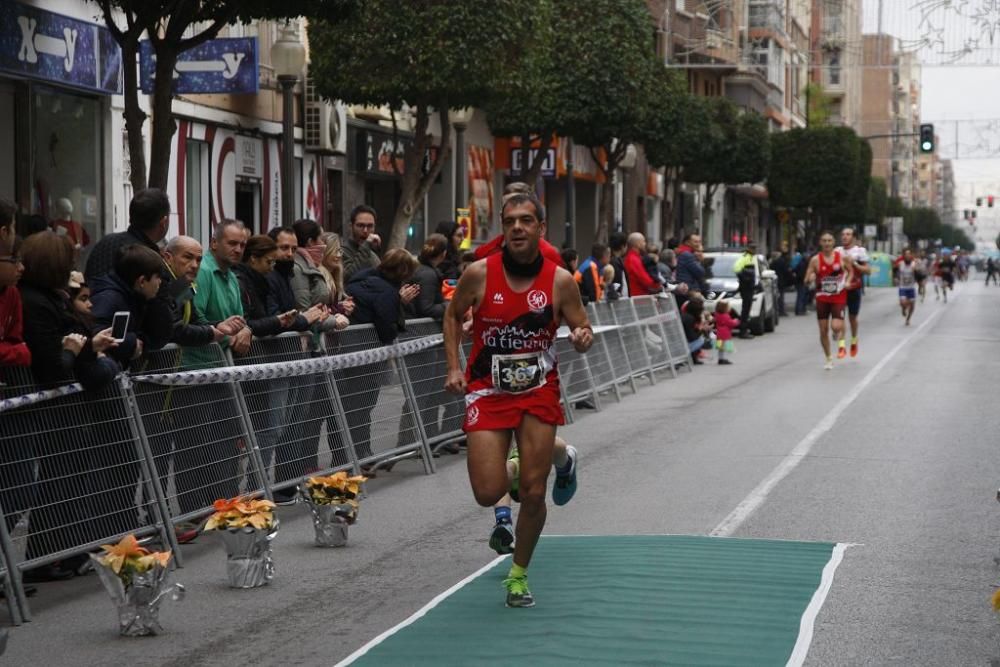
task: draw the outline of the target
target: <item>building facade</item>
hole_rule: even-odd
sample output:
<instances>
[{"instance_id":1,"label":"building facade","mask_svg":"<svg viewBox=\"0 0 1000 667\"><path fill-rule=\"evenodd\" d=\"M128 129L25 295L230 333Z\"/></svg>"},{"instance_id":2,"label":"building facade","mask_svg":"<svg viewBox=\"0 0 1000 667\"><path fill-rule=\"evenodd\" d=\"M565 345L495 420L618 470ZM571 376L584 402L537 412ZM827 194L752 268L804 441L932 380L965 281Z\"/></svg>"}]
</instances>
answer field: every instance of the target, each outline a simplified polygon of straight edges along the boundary
<instances>
[{"instance_id":1,"label":"building facade","mask_svg":"<svg viewBox=\"0 0 1000 667\"><path fill-rule=\"evenodd\" d=\"M0 167L0 197L15 201L22 213L42 216L46 221L69 220L76 224L65 227L77 230L74 239L84 254L109 228L107 221L117 213L113 179L106 176L115 164L121 143L113 124L114 109L122 86L122 64L119 49L105 26L95 21L93 7L75 0L9 1L0 4L0 28L7 39L0 40L0 143L7 151Z\"/></svg>"},{"instance_id":2,"label":"building facade","mask_svg":"<svg viewBox=\"0 0 1000 667\"><path fill-rule=\"evenodd\" d=\"M917 136L920 124L920 68L912 54L901 52L896 38L885 34L864 35L863 101L860 134L868 138L873 151L873 176L884 179L890 196L899 197L906 206L916 205L922 198L916 195L923 186L922 201L928 201L930 185L919 185L927 179L922 176L921 165L928 162L919 160L918 141Z\"/></svg>"},{"instance_id":3,"label":"building facade","mask_svg":"<svg viewBox=\"0 0 1000 667\"><path fill-rule=\"evenodd\" d=\"M862 78L860 65L863 57L861 0L814 0L811 13L812 25L811 37L812 71L812 82L820 84L824 93L831 98L831 112L830 123L858 129L861 117Z\"/></svg>"}]
</instances>

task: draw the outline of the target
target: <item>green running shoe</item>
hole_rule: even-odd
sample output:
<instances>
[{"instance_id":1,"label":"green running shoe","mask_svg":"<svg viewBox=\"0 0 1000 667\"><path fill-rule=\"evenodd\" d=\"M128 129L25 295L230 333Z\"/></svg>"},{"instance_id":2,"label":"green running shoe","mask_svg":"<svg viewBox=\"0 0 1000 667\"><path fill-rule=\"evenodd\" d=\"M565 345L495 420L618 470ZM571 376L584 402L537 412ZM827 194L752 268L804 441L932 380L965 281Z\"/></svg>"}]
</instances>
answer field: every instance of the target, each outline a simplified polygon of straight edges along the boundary
<instances>
[{"instance_id":1,"label":"green running shoe","mask_svg":"<svg viewBox=\"0 0 1000 667\"><path fill-rule=\"evenodd\" d=\"M535 604L533 597L527 586L527 576L520 577L509 577L503 582L507 591L506 600L506 607L511 608L526 608L533 607Z\"/></svg>"},{"instance_id":2,"label":"green running shoe","mask_svg":"<svg viewBox=\"0 0 1000 667\"><path fill-rule=\"evenodd\" d=\"M514 463L515 468L510 485L509 494L515 502L519 502L519 473L520 469L519 464L519 453L516 446L512 448L508 460Z\"/></svg>"}]
</instances>

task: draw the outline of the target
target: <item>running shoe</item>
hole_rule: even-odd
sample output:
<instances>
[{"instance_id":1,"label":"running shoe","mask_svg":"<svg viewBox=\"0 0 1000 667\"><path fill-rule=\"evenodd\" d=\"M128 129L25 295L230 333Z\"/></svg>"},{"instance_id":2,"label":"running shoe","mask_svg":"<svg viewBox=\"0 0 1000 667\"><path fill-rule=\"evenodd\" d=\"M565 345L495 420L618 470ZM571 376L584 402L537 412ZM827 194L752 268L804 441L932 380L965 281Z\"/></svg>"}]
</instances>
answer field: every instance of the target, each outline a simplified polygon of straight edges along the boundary
<instances>
[{"instance_id":1,"label":"running shoe","mask_svg":"<svg viewBox=\"0 0 1000 667\"><path fill-rule=\"evenodd\" d=\"M509 554L514 552L513 544L515 537L514 530L512 524L508 522L497 522L494 527L489 538L489 547L501 555Z\"/></svg>"},{"instance_id":2,"label":"running shoe","mask_svg":"<svg viewBox=\"0 0 1000 667\"><path fill-rule=\"evenodd\" d=\"M574 446L567 445L567 456L569 460L569 470L565 474L557 472L552 494L553 501L555 505L560 506L567 504L573 497L577 489L577 465L578 453Z\"/></svg>"},{"instance_id":3,"label":"running shoe","mask_svg":"<svg viewBox=\"0 0 1000 667\"><path fill-rule=\"evenodd\" d=\"M833 370L834 366L832 358L827 357L824 367L824 370L830 371Z\"/></svg>"},{"instance_id":4,"label":"running shoe","mask_svg":"<svg viewBox=\"0 0 1000 667\"><path fill-rule=\"evenodd\" d=\"M858 352L858 343L856 342L852 342L850 348L850 356L853 358L857 356Z\"/></svg>"},{"instance_id":5,"label":"running shoe","mask_svg":"<svg viewBox=\"0 0 1000 667\"><path fill-rule=\"evenodd\" d=\"M519 463L519 452L516 446L512 448L512 449L507 460L514 463L514 471L510 483L509 494L514 502L520 502L519 497L519 474L520 470Z\"/></svg>"},{"instance_id":6,"label":"running shoe","mask_svg":"<svg viewBox=\"0 0 1000 667\"><path fill-rule=\"evenodd\" d=\"M526 575L519 577L509 577L503 582L507 592L506 599L506 607L511 608L528 608L533 607L535 603L532 595L528 588Z\"/></svg>"},{"instance_id":7,"label":"running shoe","mask_svg":"<svg viewBox=\"0 0 1000 667\"><path fill-rule=\"evenodd\" d=\"M842 359L846 357L847 351L846 352L846 347L842 346L841 345L838 349L837 356L838 359Z\"/></svg>"}]
</instances>

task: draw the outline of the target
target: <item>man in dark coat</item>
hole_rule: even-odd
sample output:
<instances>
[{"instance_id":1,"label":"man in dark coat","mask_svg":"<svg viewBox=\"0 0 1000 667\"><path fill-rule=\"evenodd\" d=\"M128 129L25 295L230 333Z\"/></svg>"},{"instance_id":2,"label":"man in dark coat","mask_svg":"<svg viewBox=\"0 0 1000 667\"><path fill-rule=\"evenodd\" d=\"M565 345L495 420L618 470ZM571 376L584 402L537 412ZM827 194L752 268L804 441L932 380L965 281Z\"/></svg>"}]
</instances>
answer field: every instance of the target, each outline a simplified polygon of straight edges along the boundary
<instances>
[{"instance_id":1,"label":"man in dark coat","mask_svg":"<svg viewBox=\"0 0 1000 667\"><path fill-rule=\"evenodd\" d=\"M700 235L691 232L685 236L680 246L676 249L677 259L676 278L677 282L686 284L690 290L696 290L704 294L708 289L706 270L699 256L703 249Z\"/></svg>"}]
</instances>

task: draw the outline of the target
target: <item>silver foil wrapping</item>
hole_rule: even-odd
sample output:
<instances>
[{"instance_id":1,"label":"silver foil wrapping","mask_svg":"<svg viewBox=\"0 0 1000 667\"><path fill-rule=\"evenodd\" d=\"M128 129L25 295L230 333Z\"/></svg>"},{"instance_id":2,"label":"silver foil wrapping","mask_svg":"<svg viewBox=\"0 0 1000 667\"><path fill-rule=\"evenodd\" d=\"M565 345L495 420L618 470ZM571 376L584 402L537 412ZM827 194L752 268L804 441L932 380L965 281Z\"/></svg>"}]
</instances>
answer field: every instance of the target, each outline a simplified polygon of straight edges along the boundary
<instances>
[{"instance_id":1,"label":"silver foil wrapping","mask_svg":"<svg viewBox=\"0 0 1000 667\"><path fill-rule=\"evenodd\" d=\"M350 505L332 504L320 504L308 502L312 516L315 532L315 545L323 547L341 547L346 545L348 538L348 530L349 522L353 522L354 509Z\"/></svg>"},{"instance_id":2,"label":"silver foil wrapping","mask_svg":"<svg viewBox=\"0 0 1000 667\"><path fill-rule=\"evenodd\" d=\"M160 605L165 597L169 595L174 600L183 599L185 592L183 585L178 583L167 585L168 571L161 567L155 567L143 573L133 575L132 581L128 588L111 568L101 563L98 557L91 555L92 561L102 583L111 597L117 608L120 636L143 636L160 634L163 630L158 618Z\"/></svg>"},{"instance_id":3,"label":"silver foil wrapping","mask_svg":"<svg viewBox=\"0 0 1000 667\"><path fill-rule=\"evenodd\" d=\"M278 531L277 519L271 529L259 529L248 527L237 529L220 530L227 554L226 572L229 586L236 588L252 588L267 585L274 577L274 563L272 555L271 543Z\"/></svg>"}]
</instances>

